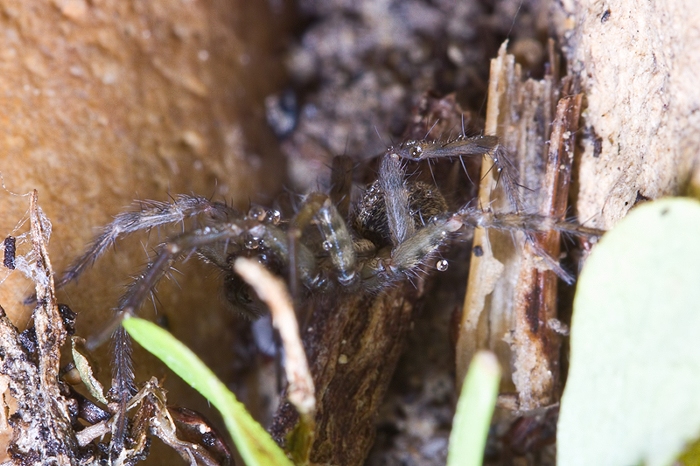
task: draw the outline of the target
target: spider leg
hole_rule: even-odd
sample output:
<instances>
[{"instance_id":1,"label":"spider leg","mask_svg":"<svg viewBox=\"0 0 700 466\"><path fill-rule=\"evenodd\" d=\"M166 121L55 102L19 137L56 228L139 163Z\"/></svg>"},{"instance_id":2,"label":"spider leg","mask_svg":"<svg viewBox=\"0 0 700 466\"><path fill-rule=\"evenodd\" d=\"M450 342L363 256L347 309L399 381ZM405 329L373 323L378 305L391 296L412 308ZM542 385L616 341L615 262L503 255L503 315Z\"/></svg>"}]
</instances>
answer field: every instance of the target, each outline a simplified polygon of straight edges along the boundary
<instances>
[{"instance_id":1,"label":"spider leg","mask_svg":"<svg viewBox=\"0 0 700 466\"><path fill-rule=\"evenodd\" d=\"M504 231L513 231L542 232L551 230L555 230L577 236L589 237L594 236L600 236L606 232L603 230L582 226L572 222L562 221L546 216L511 212L507 213L495 212L488 210L484 210L468 206L461 209L453 216L466 225L473 227L480 227L496 229Z\"/></svg>"},{"instance_id":2,"label":"spider leg","mask_svg":"<svg viewBox=\"0 0 700 466\"><path fill-rule=\"evenodd\" d=\"M361 276L363 280L363 284L368 290L378 291L393 283L413 275L435 255L440 247L446 243L451 233L456 231L463 226L462 222L451 216L443 216L442 218L434 219L426 226L417 230L414 234L388 252L380 251L378 257L365 262L361 270Z\"/></svg>"},{"instance_id":3,"label":"spider leg","mask_svg":"<svg viewBox=\"0 0 700 466\"><path fill-rule=\"evenodd\" d=\"M224 204L216 202L212 202L205 198L197 196L180 195L171 203L157 202L151 202L143 203L141 210L122 213L116 216L113 222L106 226L99 236L94 240L82 256L70 265L57 282L56 287L59 288L76 279L102 255L108 247L114 243L121 236L142 230L146 230L163 225L181 222L187 218L204 213L210 214L214 220L219 219L226 220L233 215L235 211Z\"/></svg>"},{"instance_id":4,"label":"spider leg","mask_svg":"<svg viewBox=\"0 0 700 466\"><path fill-rule=\"evenodd\" d=\"M405 180L405 173L398 155L394 153L388 153L383 156L381 161L378 180L385 200L387 218L391 239L394 246L400 244L415 233L415 227L409 206L409 195Z\"/></svg>"},{"instance_id":5,"label":"spider leg","mask_svg":"<svg viewBox=\"0 0 700 466\"><path fill-rule=\"evenodd\" d=\"M501 182L506 195L509 201L514 208L516 212L523 212L523 200L520 193L519 187L522 187L519 183L520 176L516 167L511 159L506 148L499 143L488 155L492 160L497 171L497 181Z\"/></svg>"},{"instance_id":6,"label":"spider leg","mask_svg":"<svg viewBox=\"0 0 700 466\"><path fill-rule=\"evenodd\" d=\"M502 182L504 191L509 201L518 212L523 210L523 204L519 190L519 174L517 168L512 161L507 149L501 144L498 137L482 135L469 137L461 135L454 139L445 141L415 140L405 142L397 147L390 148L387 154L394 154L402 158L415 161L436 158L447 158L488 155L493 162L497 175L498 180Z\"/></svg>"},{"instance_id":7,"label":"spider leg","mask_svg":"<svg viewBox=\"0 0 700 466\"><path fill-rule=\"evenodd\" d=\"M306 227L315 221L317 225L322 238L322 248L329 253L330 260L339 282L342 286L349 286L357 282L356 269L356 256L351 236L344 219L337 210L330 197L321 193L311 193L305 199L301 208L292 221L290 226L289 233L293 244L300 246L299 242L302 233ZM291 267L292 272L297 267Z\"/></svg>"},{"instance_id":8,"label":"spider leg","mask_svg":"<svg viewBox=\"0 0 700 466\"><path fill-rule=\"evenodd\" d=\"M137 391L134 381L133 364L131 355L132 351L131 339L123 327L119 327L114 333L113 342L113 351L114 361L112 387L110 390L110 398L115 399L118 404L118 409L116 409L112 423L112 437L110 441L110 459L112 460L119 457L124 448L124 442L126 437L127 425L127 420L126 411L128 402Z\"/></svg>"},{"instance_id":9,"label":"spider leg","mask_svg":"<svg viewBox=\"0 0 700 466\"><path fill-rule=\"evenodd\" d=\"M530 244L534 251L556 275L568 284L573 284L575 278L560 266L558 261L541 248L534 235L535 233L556 230L573 235L586 237L602 235L605 231L581 226L570 222L560 221L553 218L539 215L529 215L518 212L514 213L503 213L493 212L489 210L485 211L472 207L465 207L452 217L467 226L488 228L511 232L524 231L526 241Z\"/></svg>"},{"instance_id":10,"label":"spider leg","mask_svg":"<svg viewBox=\"0 0 700 466\"><path fill-rule=\"evenodd\" d=\"M447 217L434 220L425 227L420 229L413 235L395 247L391 253L391 263L390 268L393 274L404 274L409 271L414 270L426 263L428 259L432 258L437 251L439 247L446 243L449 234L456 231L463 226L461 222L451 217Z\"/></svg>"},{"instance_id":11,"label":"spider leg","mask_svg":"<svg viewBox=\"0 0 700 466\"><path fill-rule=\"evenodd\" d=\"M176 260L190 251L213 243L241 237L245 230L243 225L236 223L229 223L219 228L207 227L182 234L161 246L154 261L149 264L144 272L136 278L121 299L116 312L103 331L88 341L86 346L89 350L93 350L113 334L113 376L111 394L119 405L113 425L113 432L110 450L112 455L118 455L123 450L126 431L126 404L136 392L131 354L131 344L130 337L120 325L124 318L135 315L137 310L145 300L153 288Z\"/></svg>"},{"instance_id":12,"label":"spider leg","mask_svg":"<svg viewBox=\"0 0 700 466\"><path fill-rule=\"evenodd\" d=\"M128 288L126 292L121 298L115 315L98 335L88 340L86 346L89 350L93 350L107 340L112 333L117 329L125 317L135 315L137 310L145 300L153 288L170 268L175 261L190 251L218 242L233 238L241 238L245 230L244 226L237 223L229 223L219 228L207 227L195 230L180 235L159 247L155 260L148 264L144 272L138 276Z\"/></svg>"},{"instance_id":13,"label":"spider leg","mask_svg":"<svg viewBox=\"0 0 700 466\"><path fill-rule=\"evenodd\" d=\"M290 250L290 241L289 234L281 229L271 225L259 224L249 229L248 231L252 238L257 240L276 256L281 263L288 264L291 271L298 273L301 280L306 286L312 288L322 279L316 274L315 258L309 248L302 244L293 244L293 250Z\"/></svg>"}]
</instances>

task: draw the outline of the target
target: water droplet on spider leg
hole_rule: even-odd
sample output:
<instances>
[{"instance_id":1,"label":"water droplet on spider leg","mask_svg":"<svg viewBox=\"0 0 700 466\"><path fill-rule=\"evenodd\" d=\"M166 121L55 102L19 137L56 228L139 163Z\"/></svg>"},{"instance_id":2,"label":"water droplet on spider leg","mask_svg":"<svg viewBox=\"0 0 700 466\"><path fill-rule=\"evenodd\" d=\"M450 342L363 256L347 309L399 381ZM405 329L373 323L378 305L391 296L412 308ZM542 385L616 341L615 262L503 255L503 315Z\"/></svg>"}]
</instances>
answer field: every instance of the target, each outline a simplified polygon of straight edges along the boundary
<instances>
[{"instance_id":1,"label":"water droplet on spider leg","mask_svg":"<svg viewBox=\"0 0 700 466\"><path fill-rule=\"evenodd\" d=\"M333 246L331 242L329 241L324 241L322 244L322 246L325 251L329 251L331 250Z\"/></svg>"},{"instance_id":2,"label":"water droplet on spider leg","mask_svg":"<svg viewBox=\"0 0 700 466\"><path fill-rule=\"evenodd\" d=\"M248 217L252 219L254 219L261 222L265 219L267 214L266 210L259 206L254 206L252 207L251 207L248 213Z\"/></svg>"},{"instance_id":3,"label":"water droplet on spider leg","mask_svg":"<svg viewBox=\"0 0 700 466\"><path fill-rule=\"evenodd\" d=\"M267 211L267 219L270 223L274 225L278 225L280 223L281 219L281 215L280 211L273 209Z\"/></svg>"},{"instance_id":4,"label":"water droplet on spider leg","mask_svg":"<svg viewBox=\"0 0 700 466\"><path fill-rule=\"evenodd\" d=\"M436 269L441 272L443 272L447 270L449 265L447 260L445 259L441 259L436 262Z\"/></svg>"},{"instance_id":5,"label":"water droplet on spider leg","mask_svg":"<svg viewBox=\"0 0 700 466\"><path fill-rule=\"evenodd\" d=\"M244 243L245 247L250 250L254 250L260 247L260 238L257 237L252 235L249 235L245 238Z\"/></svg>"},{"instance_id":6,"label":"water droplet on spider leg","mask_svg":"<svg viewBox=\"0 0 700 466\"><path fill-rule=\"evenodd\" d=\"M422 147L415 145L414 144L409 150L409 154L411 158L416 159L420 159L423 152L423 151ZM415 144L415 141L411 141L414 143Z\"/></svg>"}]
</instances>

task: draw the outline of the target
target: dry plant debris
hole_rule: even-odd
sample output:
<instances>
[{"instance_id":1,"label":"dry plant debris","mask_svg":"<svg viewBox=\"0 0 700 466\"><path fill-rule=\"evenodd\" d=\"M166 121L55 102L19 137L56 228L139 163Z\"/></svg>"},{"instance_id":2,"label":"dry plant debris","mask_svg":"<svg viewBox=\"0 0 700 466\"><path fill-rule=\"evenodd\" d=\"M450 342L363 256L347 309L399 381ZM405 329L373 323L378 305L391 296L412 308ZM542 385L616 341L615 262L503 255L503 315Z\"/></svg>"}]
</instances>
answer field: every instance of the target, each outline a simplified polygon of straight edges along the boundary
<instances>
[{"instance_id":1,"label":"dry plant debris","mask_svg":"<svg viewBox=\"0 0 700 466\"><path fill-rule=\"evenodd\" d=\"M79 394L67 382L69 375L62 376L60 368L61 350L67 339L75 330L75 313L56 301L52 267L47 250L52 225L38 205L38 194L33 191L29 210L31 250L15 258L15 268L33 279L36 286L36 305L32 318L32 326L20 333L0 308L0 384L3 396L0 428L3 450L0 460L3 464L34 465L56 464L63 465L83 465L102 464L109 459L113 465L131 465L147 458L152 436L158 437L191 465L226 465L231 458L226 445L217 441L215 435L203 449L201 439L187 435L187 430L197 430L200 436L210 428L197 413L183 408L167 407L165 391L154 377L127 404L127 410L136 410L129 425L128 444L119 457L112 458L106 446L99 443L101 438L112 432L114 420L112 411L117 408L110 403L96 403ZM87 360L76 358L76 365L81 365L83 378L92 371ZM101 390L97 382L85 379L85 383L97 395ZM102 396L95 396L96 400L108 401ZM74 336L74 355L77 341Z\"/></svg>"},{"instance_id":2,"label":"dry plant debris","mask_svg":"<svg viewBox=\"0 0 700 466\"><path fill-rule=\"evenodd\" d=\"M47 244L51 229L50 223L38 207L36 190L31 196L30 213L30 237L32 248L31 264L26 264L25 272L30 273L36 284L37 304L33 313L33 329L21 334L3 312L0 318L0 350L2 357L0 368L2 384L5 388L3 395L3 411L9 413L3 431L11 430L10 441L5 454L18 464L46 464L50 462L67 465L77 460L78 443L71 422L72 414L76 408L72 401L65 397L60 385L59 376L60 350L66 339L67 333L56 301L53 283L53 272L47 250ZM23 341L23 335L36 344L31 352Z\"/></svg>"}]
</instances>

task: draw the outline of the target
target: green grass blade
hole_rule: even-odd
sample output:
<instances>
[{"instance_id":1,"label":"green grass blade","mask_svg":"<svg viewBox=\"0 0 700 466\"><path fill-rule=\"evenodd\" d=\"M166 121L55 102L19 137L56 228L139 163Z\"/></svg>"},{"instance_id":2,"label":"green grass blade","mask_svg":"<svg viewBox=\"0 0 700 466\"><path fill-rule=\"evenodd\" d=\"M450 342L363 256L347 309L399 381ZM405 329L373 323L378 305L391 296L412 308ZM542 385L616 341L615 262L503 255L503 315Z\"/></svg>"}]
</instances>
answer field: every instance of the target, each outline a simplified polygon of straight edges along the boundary
<instances>
[{"instance_id":1,"label":"green grass blade","mask_svg":"<svg viewBox=\"0 0 700 466\"><path fill-rule=\"evenodd\" d=\"M501 373L496 357L491 352L481 351L475 355L471 363L463 385L457 407L450 439L450 443L447 466L480 466L483 461L484 451L497 396Z\"/></svg>"},{"instance_id":2,"label":"green grass blade","mask_svg":"<svg viewBox=\"0 0 700 466\"><path fill-rule=\"evenodd\" d=\"M293 465L270 436L249 414L235 396L195 354L165 330L146 320L135 318L124 319L123 326L127 331L140 345L160 359L178 375L211 402L221 413L234 442L242 458L248 466Z\"/></svg>"}]
</instances>

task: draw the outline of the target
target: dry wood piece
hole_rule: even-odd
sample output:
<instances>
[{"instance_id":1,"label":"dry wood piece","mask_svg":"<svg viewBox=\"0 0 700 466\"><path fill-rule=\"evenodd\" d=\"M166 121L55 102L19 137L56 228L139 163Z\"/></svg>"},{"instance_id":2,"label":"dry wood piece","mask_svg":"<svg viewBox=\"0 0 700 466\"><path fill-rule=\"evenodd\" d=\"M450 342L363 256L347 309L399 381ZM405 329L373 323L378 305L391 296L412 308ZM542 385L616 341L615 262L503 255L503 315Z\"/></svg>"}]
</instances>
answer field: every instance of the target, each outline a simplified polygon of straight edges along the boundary
<instances>
[{"instance_id":1,"label":"dry wood piece","mask_svg":"<svg viewBox=\"0 0 700 466\"><path fill-rule=\"evenodd\" d=\"M471 357L480 348L490 348L498 354L502 366L512 370L505 373L502 392L514 394L517 402L512 406L518 410L531 410L555 403L559 396L559 359L560 337L551 323L557 323L557 278L553 270L559 265L543 258L559 258L559 232L506 234L477 228L473 246L479 246L479 255L473 254L468 288L457 346L457 379L462 380ZM569 95L574 88L572 78L557 79L559 67L550 43L550 70L542 81L522 81L520 69L512 56L505 54L505 45L493 61L487 118L486 133L497 133L505 146L518 156L525 212L563 220L566 211L574 147L574 135L578 127L582 95ZM491 195L497 189L497 181L484 163L480 199L481 204L491 206L495 210L509 210L501 195Z\"/></svg>"},{"instance_id":2,"label":"dry wood piece","mask_svg":"<svg viewBox=\"0 0 700 466\"><path fill-rule=\"evenodd\" d=\"M537 267L523 267L520 271L514 302L515 324L509 343L513 352L513 382L518 393L520 410L528 410L545 406L557 402L561 393L559 364L561 340L560 334L549 324L557 320L557 278L552 270L543 270ZM573 160L574 135L579 122L582 94L560 98L554 120L546 162L545 175L542 193L545 199L540 205L540 214L562 220L566 212L569 185ZM534 234L535 243L526 242L524 254L525 264L537 264L543 250L550 257L559 257L560 247L560 233L554 229L547 232ZM565 86L565 92L571 86Z\"/></svg>"},{"instance_id":3,"label":"dry wood piece","mask_svg":"<svg viewBox=\"0 0 700 466\"><path fill-rule=\"evenodd\" d=\"M376 435L374 421L401 352L410 321L415 292L410 285L402 285L374 297L353 295L333 297L312 304L310 325L302 332L317 394L316 428L315 439L310 458L313 463L355 465L363 463ZM296 423L298 416L291 404L285 403L277 412L272 429L273 436L280 442L284 442Z\"/></svg>"},{"instance_id":4,"label":"dry wood piece","mask_svg":"<svg viewBox=\"0 0 700 466\"><path fill-rule=\"evenodd\" d=\"M294 407L300 416L300 422L295 432L295 437L289 449L296 463L307 463L314 437L316 401L314 384L310 373L306 356L299 334L299 328L293 308L292 300L282 279L273 275L259 263L247 258L237 258L233 268L255 290L258 295L268 306L272 315L272 323L279 333L284 350L285 358L285 372L288 383L285 397Z\"/></svg>"}]
</instances>

